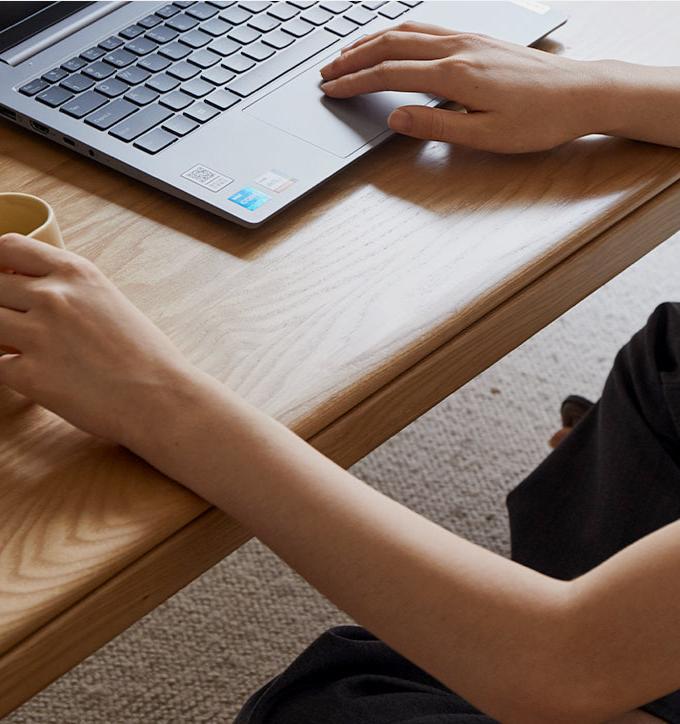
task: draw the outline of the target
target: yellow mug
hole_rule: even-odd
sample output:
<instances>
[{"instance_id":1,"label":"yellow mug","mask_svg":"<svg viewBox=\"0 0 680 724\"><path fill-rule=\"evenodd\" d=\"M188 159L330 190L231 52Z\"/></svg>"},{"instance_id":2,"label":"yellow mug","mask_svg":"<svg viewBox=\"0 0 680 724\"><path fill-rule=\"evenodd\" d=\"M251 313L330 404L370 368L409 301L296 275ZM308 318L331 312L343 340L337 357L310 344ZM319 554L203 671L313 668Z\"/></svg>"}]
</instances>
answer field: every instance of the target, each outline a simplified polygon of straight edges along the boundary
<instances>
[{"instance_id":1,"label":"yellow mug","mask_svg":"<svg viewBox=\"0 0 680 724\"><path fill-rule=\"evenodd\" d=\"M55 246L64 247L63 239L54 213L50 205L40 198L28 194L7 192L9 193L0 193L0 236L10 232L18 233Z\"/></svg>"}]
</instances>

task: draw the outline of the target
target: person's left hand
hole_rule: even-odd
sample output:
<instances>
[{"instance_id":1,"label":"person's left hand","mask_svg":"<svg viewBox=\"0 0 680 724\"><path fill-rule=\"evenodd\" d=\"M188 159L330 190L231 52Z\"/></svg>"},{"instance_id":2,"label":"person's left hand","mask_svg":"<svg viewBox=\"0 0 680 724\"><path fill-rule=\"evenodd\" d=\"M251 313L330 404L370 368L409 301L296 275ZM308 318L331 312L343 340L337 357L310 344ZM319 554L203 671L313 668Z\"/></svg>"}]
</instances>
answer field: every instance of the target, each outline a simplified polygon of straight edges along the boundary
<instances>
[{"instance_id":1,"label":"person's left hand","mask_svg":"<svg viewBox=\"0 0 680 724\"><path fill-rule=\"evenodd\" d=\"M0 349L10 353L0 355L0 382L32 399L88 432L127 445L135 434L144 434L136 427L150 424L145 414L187 372L189 365L166 336L156 327L90 262L75 254L17 234L0 237Z\"/></svg>"}]
</instances>

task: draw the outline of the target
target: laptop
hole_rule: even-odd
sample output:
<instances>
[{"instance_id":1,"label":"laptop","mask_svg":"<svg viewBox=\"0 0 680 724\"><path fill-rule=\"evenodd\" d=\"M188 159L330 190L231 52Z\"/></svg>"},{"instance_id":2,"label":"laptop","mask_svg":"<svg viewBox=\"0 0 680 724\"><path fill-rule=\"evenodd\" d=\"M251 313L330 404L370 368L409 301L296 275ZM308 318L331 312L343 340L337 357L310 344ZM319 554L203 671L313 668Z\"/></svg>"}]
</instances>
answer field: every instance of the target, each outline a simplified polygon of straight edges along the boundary
<instances>
[{"instance_id":1,"label":"laptop","mask_svg":"<svg viewBox=\"0 0 680 724\"><path fill-rule=\"evenodd\" d=\"M357 38L406 21L418 21L493 36L528 46L565 22L565 17L541 2L457 2L409 0L350 2L340 0L268 2L263 0L201 2L0 2L0 116L135 178L222 217L250 228L261 224L392 135L385 120L398 105L418 103L436 105L440 100L424 94L385 92L344 100L326 98L320 89L320 68Z\"/></svg>"}]
</instances>

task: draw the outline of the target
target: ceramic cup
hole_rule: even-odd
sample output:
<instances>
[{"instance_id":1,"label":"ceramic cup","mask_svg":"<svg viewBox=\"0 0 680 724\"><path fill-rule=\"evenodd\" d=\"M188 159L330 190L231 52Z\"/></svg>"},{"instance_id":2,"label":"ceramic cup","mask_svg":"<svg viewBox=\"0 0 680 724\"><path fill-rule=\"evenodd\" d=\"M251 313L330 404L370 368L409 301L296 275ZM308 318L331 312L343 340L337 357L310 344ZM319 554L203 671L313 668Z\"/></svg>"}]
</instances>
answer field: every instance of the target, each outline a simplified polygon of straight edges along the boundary
<instances>
[{"instance_id":1,"label":"ceramic cup","mask_svg":"<svg viewBox=\"0 0 680 724\"><path fill-rule=\"evenodd\" d=\"M0 236L12 232L19 233L49 244L60 247L64 246L62 236L57 223L55 215L50 205L38 197L21 193L0 193Z\"/></svg>"}]
</instances>

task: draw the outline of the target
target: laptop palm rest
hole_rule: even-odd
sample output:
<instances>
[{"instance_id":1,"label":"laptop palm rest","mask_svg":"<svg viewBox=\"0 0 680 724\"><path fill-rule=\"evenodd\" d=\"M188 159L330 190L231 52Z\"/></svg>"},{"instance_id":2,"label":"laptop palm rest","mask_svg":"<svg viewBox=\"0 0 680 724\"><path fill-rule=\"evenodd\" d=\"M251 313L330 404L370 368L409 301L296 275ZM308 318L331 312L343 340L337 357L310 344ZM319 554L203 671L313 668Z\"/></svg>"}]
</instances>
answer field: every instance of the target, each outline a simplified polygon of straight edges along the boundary
<instances>
[{"instance_id":1,"label":"laptop palm rest","mask_svg":"<svg viewBox=\"0 0 680 724\"><path fill-rule=\"evenodd\" d=\"M350 99L330 99L321 90L319 68L328 60L323 60L316 66L304 72L244 109L244 113L251 115L266 123L342 158L347 157L388 129L387 118L395 108L408 104L427 104L433 102L433 96L417 93L383 92L363 95Z\"/></svg>"}]
</instances>

